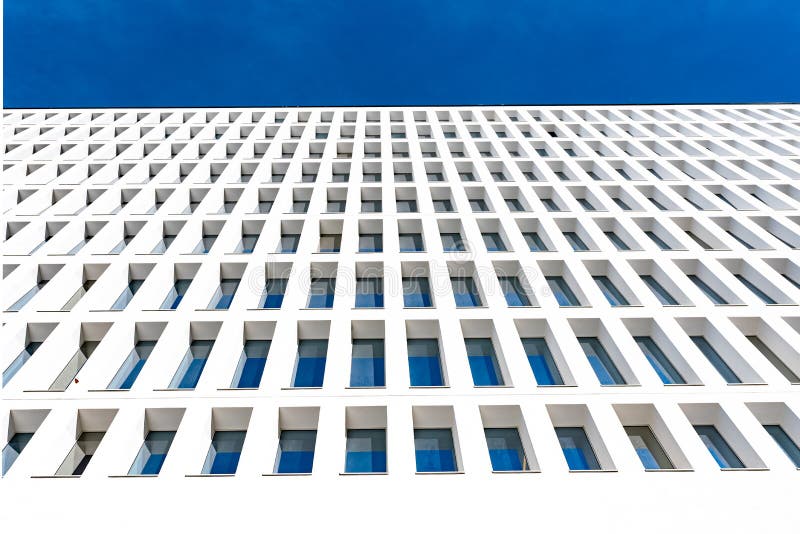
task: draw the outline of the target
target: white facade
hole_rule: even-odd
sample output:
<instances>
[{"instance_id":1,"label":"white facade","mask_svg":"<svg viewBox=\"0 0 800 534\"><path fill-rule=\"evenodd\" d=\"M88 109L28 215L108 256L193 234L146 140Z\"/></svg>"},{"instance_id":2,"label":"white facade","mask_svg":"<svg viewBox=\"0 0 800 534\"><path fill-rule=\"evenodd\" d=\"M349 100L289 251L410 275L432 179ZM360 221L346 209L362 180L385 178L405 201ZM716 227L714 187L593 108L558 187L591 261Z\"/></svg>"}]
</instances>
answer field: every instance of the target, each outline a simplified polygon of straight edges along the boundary
<instances>
[{"instance_id":1,"label":"white facade","mask_svg":"<svg viewBox=\"0 0 800 534\"><path fill-rule=\"evenodd\" d=\"M1 530L107 531L248 529L427 531L444 528L621 532L795 532L800 473L790 445L800 443L800 129L800 105L724 106L6 110L3 123L2 433L4 446L18 434L33 434L17 457L6 445L0 491ZM385 430L386 474L346 474L347 430ZM316 431L312 473L274 475L281 431ZM207 474L212 436L221 431L246 431L235 475ZM451 430L455 470L441 474L420 473L416 460L446 466L448 453L415 453L415 430ZM146 435L154 431L175 431L158 476L130 475ZM435 370L409 367L408 339L437 339L442 386L412 384L435 381ZM489 452L485 429L516 428L525 458L520 471L515 453ZM384 340L385 386L378 359L352 367L353 340ZM271 341L262 377L241 359L246 341ZM297 364L300 342L327 339L323 374L319 362ZM215 340L194 385L187 351L192 341ZM382 277L383 306L365 308L355 293L372 277ZM630 436L648 426L667 458L636 451ZM89 463L68 455L82 433L100 433ZM287 279L281 308L264 309L266 280ZM310 287L323 288L335 278L335 294L330 309L309 301ZM431 307L414 307L426 298L404 295L420 276L429 280ZM572 431L582 428L592 450L561 452ZM221 280L240 280L229 307L218 303ZM564 279L577 305L558 305L554 276ZM135 376L135 343L157 342ZM524 297L507 297L497 276L515 278ZM732 450L709 453L710 427ZM177 279L192 280L175 310L173 288ZM465 339L491 339L495 363L485 359L485 341L466 346ZM543 338L553 360L532 358L541 344ZM295 253L279 253L294 235L301 235ZM472 279L478 296L453 294ZM414 238L421 233L424 251L405 251ZM607 353L588 358L594 338ZM445 251L456 239L459 234L464 251ZM377 385L363 388L366 368ZM135 294L121 297L132 280ZM247 372L257 383L244 389ZM308 387L322 374L322 387Z\"/></svg>"}]
</instances>

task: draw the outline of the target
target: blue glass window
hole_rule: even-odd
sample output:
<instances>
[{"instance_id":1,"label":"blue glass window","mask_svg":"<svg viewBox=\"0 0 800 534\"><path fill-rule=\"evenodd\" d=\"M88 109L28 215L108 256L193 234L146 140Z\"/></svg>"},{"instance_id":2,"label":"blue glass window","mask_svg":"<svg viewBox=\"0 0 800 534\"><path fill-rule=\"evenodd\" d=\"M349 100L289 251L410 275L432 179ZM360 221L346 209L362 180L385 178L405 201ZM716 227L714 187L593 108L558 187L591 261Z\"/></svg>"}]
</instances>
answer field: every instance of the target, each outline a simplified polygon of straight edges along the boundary
<instances>
[{"instance_id":1,"label":"blue glass window","mask_svg":"<svg viewBox=\"0 0 800 534\"><path fill-rule=\"evenodd\" d=\"M403 285L404 307L432 307L429 282L427 277L403 277L402 281Z\"/></svg>"},{"instance_id":2,"label":"blue glass window","mask_svg":"<svg viewBox=\"0 0 800 534\"><path fill-rule=\"evenodd\" d=\"M499 233L495 232L489 232L487 233L482 233L482 237L488 252L507 251L507 248L501 237Z\"/></svg>"},{"instance_id":3,"label":"blue glass window","mask_svg":"<svg viewBox=\"0 0 800 534\"><path fill-rule=\"evenodd\" d=\"M278 253L295 253L298 247L300 239L300 234L282 234L280 240L279 248Z\"/></svg>"},{"instance_id":4,"label":"blue glass window","mask_svg":"<svg viewBox=\"0 0 800 534\"><path fill-rule=\"evenodd\" d=\"M714 425L694 425L694 428L701 440L721 469L732 469L742 468L746 467Z\"/></svg>"},{"instance_id":5,"label":"blue glass window","mask_svg":"<svg viewBox=\"0 0 800 534\"><path fill-rule=\"evenodd\" d=\"M594 337L579 337L578 340L586 356L598 379L602 385L624 385L626 382L598 338Z\"/></svg>"},{"instance_id":6,"label":"blue glass window","mask_svg":"<svg viewBox=\"0 0 800 534\"><path fill-rule=\"evenodd\" d=\"M691 339L708 360L729 384L734 384L743 382L736 374L728 365L718 352L713 347L703 336L691 336Z\"/></svg>"},{"instance_id":7,"label":"blue glass window","mask_svg":"<svg viewBox=\"0 0 800 534\"><path fill-rule=\"evenodd\" d=\"M465 251L466 249L464 244L463 239L460 233L442 233L441 235L443 250L446 252L452 252Z\"/></svg>"},{"instance_id":8,"label":"blue glass window","mask_svg":"<svg viewBox=\"0 0 800 534\"><path fill-rule=\"evenodd\" d=\"M493 471L526 471L530 469L520 438L519 433L517 428L485 428L484 430Z\"/></svg>"},{"instance_id":9,"label":"blue glass window","mask_svg":"<svg viewBox=\"0 0 800 534\"><path fill-rule=\"evenodd\" d=\"M481 306L482 304L474 279L471 277L452 277L450 278L455 300L455 302L457 307L474 307Z\"/></svg>"},{"instance_id":10,"label":"blue glass window","mask_svg":"<svg viewBox=\"0 0 800 534\"><path fill-rule=\"evenodd\" d=\"M386 434L385 429L347 429L345 472L350 473L385 473L387 469Z\"/></svg>"},{"instance_id":11,"label":"blue glass window","mask_svg":"<svg viewBox=\"0 0 800 534\"><path fill-rule=\"evenodd\" d=\"M753 283L749 280L740 274L736 274L735 277L752 292L760 299L766 304L777 304L777 301L770 296L760 288Z\"/></svg>"},{"instance_id":12,"label":"blue glass window","mask_svg":"<svg viewBox=\"0 0 800 534\"><path fill-rule=\"evenodd\" d=\"M3 373L2 378L2 385L5 386L33 355L40 346L41 346L42 342L29 342Z\"/></svg>"},{"instance_id":13,"label":"blue glass window","mask_svg":"<svg viewBox=\"0 0 800 534\"><path fill-rule=\"evenodd\" d=\"M534 374L537 384L541 386L564 385L563 379L546 341L544 338L522 338L522 343L530 366Z\"/></svg>"},{"instance_id":14,"label":"blue glass window","mask_svg":"<svg viewBox=\"0 0 800 534\"><path fill-rule=\"evenodd\" d=\"M359 237L359 252L383 252L383 243L382 234L361 234Z\"/></svg>"},{"instance_id":15,"label":"blue glass window","mask_svg":"<svg viewBox=\"0 0 800 534\"><path fill-rule=\"evenodd\" d=\"M149 431L128 473L130 475L158 475L163 465L175 435L175 431Z\"/></svg>"},{"instance_id":16,"label":"blue glass window","mask_svg":"<svg viewBox=\"0 0 800 534\"><path fill-rule=\"evenodd\" d=\"M124 362L115 376L109 384L108 389L130 389L140 373L156 344L156 340L139 340L135 345L133 349Z\"/></svg>"},{"instance_id":17,"label":"blue glass window","mask_svg":"<svg viewBox=\"0 0 800 534\"><path fill-rule=\"evenodd\" d=\"M161 305L161 309L177 309L185 295L193 279L178 279L170 290L167 296Z\"/></svg>"},{"instance_id":18,"label":"blue glass window","mask_svg":"<svg viewBox=\"0 0 800 534\"><path fill-rule=\"evenodd\" d=\"M780 425L764 425L765 430L769 433L782 450L783 450L798 469L800 469L800 448L791 438Z\"/></svg>"},{"instance_id":19,"label":"blue glass window","mask_svg":"<svg viewBox=\"0 0 800 534\"><path fill-rule=\"evenodd\" d=\"M438 340L434 338L427 339L408 339L407 344L410 378L411 386L443 386L444 384L440 357Z\"/></svg>"},{"instance_id":20,"label":"blue glass window","mask_svg":"<svg viewBox=\"0 0 800 534\"><path fill-rule=\"evenodd\" d=\"M425 251L423 241L422 234L418 233L399 233L400 252L421 252Z\"/></svg>"},{"instance_id":21,"label":"blue glass window","mask_svg":"<svg viewBox=\"0 0 800 534\"><path fill-rule=\"evenodd\" d=\"M144 281L143 279L132 279L111 307L110 310L124 310L142 285Z\"/></svg>"},{"instance_id":22,"label":"blue glass window","mask_svg":"<svg viewBox=\"0 0 800 534\"><path fill-rule=\"evenodd\" d=\"M350 387L381 387L385 386L385 372L384 339L353 339L350 381Z\"/></svg>"},{"instance_id":23,"label":"blue glass window","mask_svg":"<svg viewBox=\"0 0 800 534\"><path fill-rule=\"evenodd\" d=\"M283 301L288 281L286 278L272 278L266 280L264 292L264 299L262 304L262 308L267 309L280 309Z\"/></svg>"},{"instance_id":24,"label":"blue glass window","mask_svg":"<svg viewBox=\"0 0 800 534\"><path fill-rule=\"evenodd\" d=\"M271 340L247 340L244 345L240 359L231 384L231 388L258 388L263 374L271 344Z\"/></svg>"},{"instance_id":25,"label":"blue glass window","mask_svg":"<svg viewBox=\"0 0 800 534\"><path fill-rule=\"evenodd\" d=\"M564 232L564 236L571 246L574 251L588 251L589 248L579 235L575 232Z\"/></svg>"},{"instance_id":26,"label":"blue glass window","mask_svg":"<svg viewBox=\"0 0 800 534\"><path fill-rule=\"evenodd\" d=\"M530 251L534 252L539 251L548 251L548 249L541 238L537 232L525 232L522 234L529 247Z\"/></svg>"},{"instance_id":27,"label":"blue glass window","mask_svg":"<svg viewBox=\"0 0 800 534\"><path fill-rule=\"evenodd\" d=\"M169 386L170 388L179 389L195 389L214 344L214 340L193 340Z\"/></svg>"},{"instance_id":28,"label":"blue glass window","mask_svg":"<svg viewBox=\"0 0 800 534\"><path fill-rule=\"evenodd\" d=\"M34 434L26 432L16 432L10 439L2 451L2 475L5 476L31 439Z\"/></svg>"},{"instance_id":29,"label":"blue glass window","mask_svg":"<svg viewBox=\"0 0 800 534\"><path fill-rule=\"evenodd\" d=\"M714 290L704 281L696 275L688 275L688 277L714 304L720 305L724 304L728 304L727 300L726 300Z\"/></svg>"},{"instance_id":30,"label":"blue glass window","mask_svg":"<svg viewBox=\"0 0 800 534\"><path fill-rule=\"evenodd\" d=\"M686 384L685 380L673 365L661 349L651 337L645 336L636 336L634 339L648 361L664 384Z\"/></svg>"},{"instance_id":31,"label":"blue glass window","mask_svg":"<svg viewBox=\"0 0 800 534\"><path fill-rule=\"evenodd\" d=\"M378 277L366 277L364 278L357 278L356 286L355 308L380 308L384 307L383 279Z\"/></svg>"},{"instance_id":32,"label":"blue glass window","mask_svg":"<svg viewBox=\"0 0 800 534\"><path fill-rule=\"evenodd\" d=\"M219 235L213 234L204 234L200 241L197 245L193 251L194 254L208 254L213 246L218 236Z\"/></svg>"},{"instance_id":33,"label":"blue glass window","mask_svg":"<svg viewBox=\"0 0 800 534\"><path fill-rule=\"evenodd\" d=\"M600 470L601 468L584 428L580 427L557 427L555 430L563 453L567 462L569 469L574 471L593 470Z\"/></svg>"},{"instance_id":34,"label":"blue glass window","mask_svg":"<svg viewBox=\"0 0 800 534\"><path fill-rule=\"evenodd\" d=\"M307 305L307 308L331 308L333 305L335 290L336 278L316 278L311 280Z\"/></svg>"},{"instance_id":35,"label":"blue glass window","mask_svg":"<svg viewBox=\"0 0 800 534\"><path fill-rule=\"evenodd\" d=\"M202 474L235 474L238 465L247 431L215 431L210 445L205 463L202 470Z\"/></svg>"},{"instance_id":36,"label":"blue glass window","mask_svg":"<svg viewBox=\"0 0 800 534\"><path fill-rule=\"evenodd\" d=\"M249 254L253 252L259 238L259 234L244 234L238 247L236 251L242 253Z\"/></svg>"},{"instance_id":37,"label":"blue glass window","mask_svg":"<svg viewBox=\"0 0 800 534\"><path fill-rule=\"evenodd\" d=\"M505 297L508 306L512 307L517 306L530 306L531 304L529 299L518 277L514 276L498 276L499 285Z\"/></svg>"},{"instance_id":38,"label":"blue glass window","mask_svg":"<svg viewBox=\"0 0 800 534\"><path fill-rule=\"evenodd\" d=\"M283 430L280 434L279 444L274 471L276 473L290 473L299 474L312 472L316 437L316 430Z\"/></svg>"},{"instance_id":39,"label":"blue glass window","mask_svg":"<svg viewBox=\"0 0 800 534\"><path fill-rule=\"evenodd\" d=\"M322 387L326 363L326 357L328 342L326 339L305 339L299 341L297 359L292 383L292 387Z\"/></svg>"},{"instance_id":40,"label":"blue glass window","mask_svg":"<svg viewBox=\"0 0 800 534\"><path fill-rule=\"evenodd\" d=\"M593 278L611 306L626 306L630 305L628 301L624 296L607 276L593 276Z\"/></svg>"},{"instance_id":41,"label":"blue glass window","mask_svg":"<svg viewBox=\"0 0 800 534\"><path fill-rule=\"evenodd\" d=\"M458 470L451 428L442 429L414 429L414 435L416 468L416 472L453 472Z\"/></svg>"},{"instance_id":42,"label":"blue glass window","mask_svg":"<svg viewBox=\"0 0 800 534\"><path fill-rule=\"evenodd\" d=\"M560 276L546 276L545 278L559 306L580 306L581 304L576 295L569 286L564 278Z\"/></svg>"},{"instance_id":43,"label":"blue glass window","mask_svg":"<svg viewBox=\"0 0 800 534\"><path fill-rule=\"evenodd\" d=\"M668 469L675 468L666 453L649 426L626 426L625 430L644 468L649 470Z\"/></svg>"},{"instance_id":44,"label":"blue glass window","mask_svg":"<svg viewBox=\"0 0 800 534\"><path fill-rule=\"evenodd\" d=\"M494 347L490 338L466 338L465 343L474 386L499 386L504 384L502 375L498 365Z\"/></svg>"},{"instance_id":45,"label":"blue glass window","mask_svg":"<svg viewBox=\"0 0 800 534\"><path fill-rule=\"evenodd\" d=\"M640 277L644 283L648 286L661 303L663 305L678 305L678 301L651 275L641 275Z\"/></svg>"},{"instance_id":46,"label":"blue glass window","mask_svg":"<svg viewBox=\"0 0 800 534\"><path fill-rule=\"evenodd\" d=\"M239 279L222 279L220 285L207 308L212 309L229 309L234 297L240 281Z\"/></svg>"}]
</instances>

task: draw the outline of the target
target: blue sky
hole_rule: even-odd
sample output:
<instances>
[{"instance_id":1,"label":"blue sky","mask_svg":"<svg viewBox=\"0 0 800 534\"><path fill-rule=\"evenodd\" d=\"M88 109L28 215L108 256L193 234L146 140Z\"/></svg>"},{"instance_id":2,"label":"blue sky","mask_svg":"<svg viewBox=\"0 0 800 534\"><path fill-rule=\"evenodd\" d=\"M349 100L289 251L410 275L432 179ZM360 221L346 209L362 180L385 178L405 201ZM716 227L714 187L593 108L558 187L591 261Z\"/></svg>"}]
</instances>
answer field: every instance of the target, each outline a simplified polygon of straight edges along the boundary
<instances>
[{"instance_id":1,"label":"blue sky","mask_svg":"<svg viewBox=\"0 0 800 534\"><path fill-rule=\"evenodd\" d=\"M800 101L800 3L796 0L352 0L4 0L4 103L5 107L387 105L738 102Z\"/></svg>"}]
</instances>

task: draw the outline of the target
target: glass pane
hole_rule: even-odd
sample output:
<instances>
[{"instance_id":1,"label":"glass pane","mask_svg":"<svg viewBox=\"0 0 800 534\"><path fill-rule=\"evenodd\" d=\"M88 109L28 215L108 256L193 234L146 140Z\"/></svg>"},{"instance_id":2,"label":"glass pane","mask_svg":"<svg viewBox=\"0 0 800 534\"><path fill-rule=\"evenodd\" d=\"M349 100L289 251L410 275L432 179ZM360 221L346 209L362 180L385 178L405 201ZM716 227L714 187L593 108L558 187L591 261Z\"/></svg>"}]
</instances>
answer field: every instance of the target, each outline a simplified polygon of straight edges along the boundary
<instances>
[{"instance_id":1,"label":"glass pane","mask_svg":"<svg viewBox=\"0 0 800 534\"><path fill-rule=\"evenodd\" d=\"M409 364L410 380L412 386L440 386L444 385L440 359L439 354L439 345L437 339L409 339L407 342Z\"/></svg>"},{"instance_id":2,"label":"glass pane","mask_svg":"<svg viewBox=\"0 0 800 534\"><path fill-rule=\"evenodd\" d=\"M741 380L709 342L702 336L691 336L691 339L708 360L728 383L741 383Z\"/></svg>"},{"instance_id":3,"label":"glass pane","mask_svg":"<svg viewBox=\"0 0 800 534\"><path fill-rule=\"evenodd\" d=\"M564 383L561 375L548 346L544 338L523 338L522 341L530 366L533 372L538 385L563 385Z\"/></svg>"},{"instance_id":4,"label":"glass pane","mask_svg":"<svg viewBox=\"0 0 800 534\"><path fill-rule=\"evenodd\" d=\"M546 251L548 250L543 241L537 232L524 232L523 235L529 247L530 251L534 252L537 251Z\"/></svg>"},{"instance_id":5,"label":"glass pane","mask_svg":"<svg viewBox=\"0 0 800 534\"><path fill-rule=\"evenodd\" d=\"M157 475L159 474L175 435L175 431L151 431L148 434L135 460L128 473L131 475Z\"/></svg>"},{"instance_id":6,"label":"glass pane","mask_svg":"<svg viewBox=\"0 0 800 534\"><path fill-rule=\"evenodd\" d=\"M467 350L468 358L473 380L475 386L494 386L503 385L503 379L500 371L491 339L485 338L472 338L470 339L465 339L465 345Z\"/></svg>"},{"instance_id":7,"label":"glass pane","mask_svg":"<svg viewBox=\"0 0 800 534\"><path fill-rule=\"evenodd\" d=\"M451 472L457 470L457 466L452 434L452 430L448 429L415 429L414 433L416 468L417 472Z\"/></svg>"},{"instance_id":8,"label":"glass pane","mask_svg":"<svg viewBox=\"0 0 800 534\"><path fill-rule=\"evenodd\" d=\"M203 474L234 474L238 465L243 445L246 435L246 431L216 431L212 439L205 464L202 471Z\"/></svg>"},{"instance_id":9,"label":"glass pane","mask_svg":"<svg viewBox=\"0 0 800 534\"><path fill-rule=\"evenodd\" d=\"M20 433L18 432L13 435L2 451L2 473L3 477L7 473L33 436L33 433Z\"/></svg>"},{"instance_id":10,"label":"glass pane","mask_svg":"<svg viewBox=\"0 0 800 534\"><path fill-rule=\"evenodd\" d=\"M2 385L5 386L33 355L42 343L40 342L30 342L20 353L3 373L2 378Z\"/></svg>"},{"instance_id":11,"label":"glass pane","mask_svg":"<svg viewBox=\"0 0 800 534\"><path fill-rule=\"evenodd\" d=\"M356 292L355 305L357 308L364 307L383 307L384 303L383 288L383 278L358 278L356 284Z\"/></svg>"},{"instance_id":12,"label":"glass pane","mask_svg":"<svg viewBox=\"0 0 800 534\"><path fill-rule=\"evenodd\" d=\"M786 379L793 383L800 383L800 377L791 369L784 362L780 357L776 354L757 336L747 336L747 338L765 357L773 365L781 372Z\"/></svg>"},{"instance_id":13,"label":"glass pane","mask_svg":"<svg viewBox=\"0 0 800 534\"><path fill-rule=\"evenodd\" d=\"M502 276L498 278L500 287L503 292L508 306L530 306L531 303L518 278L512 276L508 277Z\"/></svg>"},{"instance_id":14,"label":"glass pane","mask_svg":"<svg viewBox=\"0 0 800 534\"><path fill-rule=\"evenodd\" d=\"M696 275L688 275L688 277L711 301L715 304L719 305L728 304L726 300L701 279Z\"/></svg>"},{"instance_id":15,"label":"glass pane","mask_svg":"<svg viewBox=\"0 0 800 534\"><path fill-rule=\"evenodd\" d=\"M594 276L593 278L611 306L626 306L630 304L627 300L607 276Z\"/></svg>"},{"instance_id":16,"label":"glass pane","mask_svg":"<svg viewBox=\"0 0 800 534\"><path fill-rule=\"evenodd\" d=\"M477 288L473 278L469 277L453 277L451 280L455 301L457 307L472 307L481 306L482 304L481 300L478 294Z\"/></svg>"},{"instance_id":17,"label":"glass pane","mask_svg":"<svg viewBox=\"0 0 800 534\"><path fill-rule=\"evenodd\" d=\"M775 441L786 454L798 469L800 469L800 448L790 437L780 425L764 425L765 430L772 436Z\"/></svg>"},{"instance_id":18,"label":"glass pane","mask_svg":"<svg viewBox=\"0 0 800 534\"><path fill-rule=\"evenodd\" d=\"M288 280L281 278L275 278L273 279L268 279L265 285L265 293L266 293L262 307L266 309L280 309L284 296Z\"/></svg>"},{"instance_id":19,"label":"glass pane","mask_svg":"<svg viewBox=\"0 0 800 534\"><path fill-rule=\"evenodd\" d=\"M404 303L404 307L430 307L432 304L430 293L429 283L427 278L417 278L403 277Z\"/></svg>"},{"instance_id":20,"label":"glass pane","mask_svg":"<svg viewBox=\"0 0 800 534\"><path fill-rule=\"evenodd\" d=\"M626 426L625 430L635 450L645 469L673 469L674 467L649 426Z\"/></svg>"},{"instance_id":21,"label":"glass pane","mask_svg":"<svg viewBox=\"0 0 800 534\"><path fill-rule=\"evenodd\" d=\"M719 466L724 469L739 468L744 468L744 465L727 442L719 432L713 425L694 425L695 430L703 443Z\"/></svg>"},{"instance_id":22,"label":"glass pane","mask_svg":"<svg viewBox=\"0 0 800 534\"><path fill-rule=\"evenodd\" d=\"M314 453L316 437L316 430L283 430L280 435L279 444L274 472L279 473L311 473L313 466Z\"/></svg>"},{"instance_id":23,"label":"glass pane","mask_svg":"<svg viewBox=\"0 0 800 534\"><path fill-rule=\"evenodd\" d=\"M415 252L424 251L422 235L418 233L399 233L400 252Z\"/></svg>"},{"instance_id":24,"label":"glass pane","mask_svg":"<svg viewBox=\"0 0 800 534\"><path fill-rule=\"evenodd\" d=\"M307 306L309 308L331 308L333 304L336 278L318 278L312 280L309 289L309 296Z\"/></svg>"},{"instance_id":25,"label":"glass pane","mask_svg":"<svg viewBox=\"0 0 800 534\"><path fill-rule=\"evenodd\" d=\"M353 341L351 366L350 387L381 387L385 386L385 374L384 339L359 339Z\"/></svg>"},{"instance_id":26,"label":"glass pane","mask_svg":"<svg viewBox=\"0 0 800 534\"><path fill-rule=\"evenodd\" d=\"M386 472L387 466L386 443L386 433L384 429L375 429L361 430L349 429L347 433L345 472L352 473L379 473Z\"/></svg>"},{"instance_id":27,"label":"glass pane","mask_svg":"<svg viewBox=\"0 0 800 534\"><path fill-rule=\"evenodd\" d=\"M588 337L579 337L578 340L598 379L602 385L624 385L626 382L613 362L607 352L598 338Z\"/></svg>"},{"instance_id":28,"label":"glass pane","mask_svg":"<svg viewBox=\"0 0 800 534\"><path fill-rule=\"evenodd\" d=\"M570 470L599 470L601 467L595 455L585 431L582 427L557 427L555 430L564 455Z\"/></svg>"},{"instance_id":29,"label":"glass pane","mask_svg":"<svg viewBox=\"0 0 800 534\"><path fill-rule=\"evenodd\" d=\"M523 449L517 428L485 428L485 435L493 471L521 471L530 469Z\"/></svg>"},{"instance_id":30,"label":"glass pane","mask_svg":"<svg viewBox=\"0 0 800 534\"><path fill-rule=\"evenodd\" d=\"M545 278L551 291L556 299L559 306L580 306L580 302L565 280L560 276L547 276Z\"/></svg>"},{"instance_id":31,"label":"glass pane","mask_svg":"<svg viewBox=\"0 0 800 534\"><path fill-rule=\"evenodd\" d=\"M294 374L292 387L322 387L326 363L327 340L300 340L298 347L298 355Z\"/></svg>"},{"instance_id":32,"label":"glass pane","mask_svg":"<svg viewBox=\"0 0 800 534\"><path fill-rule=\"evenodd\" d=\"M654 294L663 305L678 305L678 301L668 293L666 289L651 275L641 275L641 279L645 282Z\"/></svg>"},{"instance_id":33,"label":"glass pane","mask_svg":"<svg viewBox=\"0 0 800 534\"><path fill-rule=\"evenodd\" d=\"M484 243L486 247L488 252L503 251L507 251L506 247L499 233L483 233L482 235Z\"/></svg>"},{"instance_id":34,"label":"glass pane","mask_svg":"<svg viewBox=\"0 0 800 534\"><path fill-rule=\"evenodd\" d=\"M684 379L652 338L645 336L636 336L634 339L657 374L664 384L686 384Z\"/></svg>"}]
</instances>

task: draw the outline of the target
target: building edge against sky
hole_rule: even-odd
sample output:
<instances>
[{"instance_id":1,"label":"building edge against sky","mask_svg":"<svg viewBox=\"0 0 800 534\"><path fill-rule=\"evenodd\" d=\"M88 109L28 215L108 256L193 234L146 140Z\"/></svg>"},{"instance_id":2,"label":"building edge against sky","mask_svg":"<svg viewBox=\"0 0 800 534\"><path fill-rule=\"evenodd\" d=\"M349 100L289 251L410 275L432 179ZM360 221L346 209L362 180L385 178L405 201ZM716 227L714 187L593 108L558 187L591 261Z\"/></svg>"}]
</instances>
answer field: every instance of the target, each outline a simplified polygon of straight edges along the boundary
<instances>
[{"instance_id":1,"label":"building edge against sky","mask_svg":"<svg viewBox=\"0 0 800 534\"><path fill-rule=\"evenodd\" d=\"M8 528L48 527L83 531L221 527L393 529L487 528L673 532L677 529L791 532L800 464L800 231L800 105L788 104L668 106L551 106L5 110L3 125L2 419L3 457L0 520Z\"/></svg>"}]
</instances>

